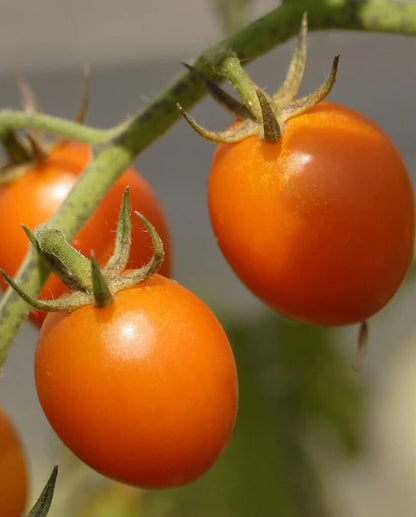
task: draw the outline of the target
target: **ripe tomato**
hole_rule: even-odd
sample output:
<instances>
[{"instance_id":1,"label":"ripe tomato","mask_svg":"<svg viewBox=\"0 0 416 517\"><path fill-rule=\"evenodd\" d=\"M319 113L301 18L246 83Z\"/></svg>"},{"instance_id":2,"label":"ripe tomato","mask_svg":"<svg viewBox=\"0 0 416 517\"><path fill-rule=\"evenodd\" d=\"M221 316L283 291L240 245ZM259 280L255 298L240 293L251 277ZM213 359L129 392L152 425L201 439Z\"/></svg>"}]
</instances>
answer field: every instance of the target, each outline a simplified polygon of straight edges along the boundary
<instances>
[{"instance_id":1,"label":"ripe tomato","mask_svg":"<svg viewBox=\"0 0 416 517\"><path fill-rule=\"evenodd\" d=\"M0 491L1 517L17 517L23 513L27 499L28 485L26 465L21 445L17 435L10 421L0 407Z\"/></svg>"},{"instance_id":2,"label":"ripe tomato","mask_svg":"<svg viewBox=\"0 0 416 517\"><path fill-rule=\"evenodd\" d=\"M41 329L35 359L35 377L38 396L46 416L59 437L82 460L104 475L132 485L150 488L165 488L185 484L197 478L212 466L226 445L233 429L237 406L237 375L232 351L222 327L209 309L201 300L174 281L158 275L154 276L134 288L118 291L110 307L98 309L89 304L71 313L49 313Z\"/></svg>"},{"instance_id":3,"label":"ripe tomato","mask_svg":"<svg viewBox=\"0 0 416 517\"><path fill-rule=\"evenodd\" d=\"M265 143L255 136L234 144L219 145L214 156L208 186L209 211L214 232L223 253L234 271L252 292L273 308L289 317L317 325L340 325L363 321L383 307L397 290L411 262L414 237L414 198L411 183L404 164L395 146L382 130L370 120L353 110L332 103L322 102L304 114L289 120L280 141L274 145Z\"/></svg>"},{"instance_id":4,"label":"ripe tomato","mask_svg":"<svg viewBox=\"0 0 416 517\"><path fill-rule=\"evenodd\" d=\"M32 230L38 225L45 222L53 215L66 197L90 159L91 153L89 147L81 143L69 142L54 149L43 163L34 167L12 183L0 187L0 233L4 244L0 257L0 265L9 275L14 276L29 248L29 242L20 225L24 224ZM93 249L100 264L104 264L113 251L115 231L122 197L125 187L130 186L130 203L133 210L138 210L155 226L165 246L165 260L159 273L169 276L171 268L170 239L166 222L161 208L150 186L145 179L131 168L125 171L106 195L90 219L73 240L73 245L87 257ZM132 217L132 243L129 267L138 267L148 261L152 255L152 244L143 224L138 217ZM41 292L40 298L57 298L67 289L55 275L51 275ZM29 319L41 326L46 314L32 309ZM6 286L5 280L1 279L2 285Z\"/></svg>"}]
</instances>

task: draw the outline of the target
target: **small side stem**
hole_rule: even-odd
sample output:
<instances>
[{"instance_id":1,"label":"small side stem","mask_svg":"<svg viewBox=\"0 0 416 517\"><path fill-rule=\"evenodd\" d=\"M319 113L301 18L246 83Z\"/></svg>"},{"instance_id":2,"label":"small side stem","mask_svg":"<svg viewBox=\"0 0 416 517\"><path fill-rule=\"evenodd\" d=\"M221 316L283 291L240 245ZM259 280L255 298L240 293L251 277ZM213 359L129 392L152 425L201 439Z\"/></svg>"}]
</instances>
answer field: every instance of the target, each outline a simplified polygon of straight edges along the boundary
<instances>
[{"instance_id":1,"label":"small side stem","mask_svg":"<svg viewBox=\"0 0 416 517\"><path fill-rule=\"evenodd\" d=\"M12 129L39 130L83 142L89 145L94 145L106 142L115 137L123 130L123 126L105 130L88 127L78 123L49 115L43 114L35 114L12 110L0 110L0 135L6 135Z\"/></svg>"},{"instance_id":2,"label":"small side stem","mask_svg":"<svg viewBox=\"0 0 416 517\"><path fill-rule=\"evenodd\" d=\"M256 121L260 123L262 122L262 110L257 95L256 86L242 66L239 59L234 56L227 57L220 65L219 69L224 76L230 81L235 88L244 104L253 115Z\"/></svg>"}]
</instances>

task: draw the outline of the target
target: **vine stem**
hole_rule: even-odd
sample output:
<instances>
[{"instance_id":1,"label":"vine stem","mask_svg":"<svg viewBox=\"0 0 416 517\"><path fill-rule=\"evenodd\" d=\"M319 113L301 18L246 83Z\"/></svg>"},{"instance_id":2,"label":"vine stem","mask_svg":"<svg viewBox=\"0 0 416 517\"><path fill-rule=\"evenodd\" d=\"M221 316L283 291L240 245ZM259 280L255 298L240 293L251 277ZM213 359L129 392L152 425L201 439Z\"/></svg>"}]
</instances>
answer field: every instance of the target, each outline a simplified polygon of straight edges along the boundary
<instances>
[{"instance_id":1,"label":"vine stem","mask_svg":"<svg viewBox=\"0 0 416 517\"><path fill-rule=\"evenodd\" d=\"M75 122L45 114L39 113L36 114L14 110L0 110L0 135L3 135L12 129L38 130L53 133L57 135L83 142L90 145L104 143L117 136L125 127L121 126L105 130L92 128Z\"/></svg>"},{"instance_id":2,"label":"vine stem","mask_svg":"<svg viewBox=\"0 0 416 517\"><path fill-rule=\"evenodd\" d=\"M187 110L205 95L205 90L193 73L186 71L173 82L163 93L127 123L110 130L91 129L56 117L36 114L25 114L11 110L0 111L0 132L13 128L40 130L82 141L91 145L102 144L94 151L94 157L65 201L48 224L64 232L67 239L72 240L82 226L91 215L102 198L125 169L129 166L136 156L167 130L180 116L175 103L179 103ZM304 11L309 11L309 30L348 29L391 32L406 34L416 34L416 4L390 0L293 0L283 4L263 17L255 21L237 33L201 54L194 62L194 66L216 83L224 80L216 71L224 59L235 53L244 64L297 34ZM4 362L10 345L29 311L29 306L9 287L0 303L0 366ZM48 275L33 251L28 254L15 278L16 282L30 295L37 296Z\"/></svg>"}]
</instances>

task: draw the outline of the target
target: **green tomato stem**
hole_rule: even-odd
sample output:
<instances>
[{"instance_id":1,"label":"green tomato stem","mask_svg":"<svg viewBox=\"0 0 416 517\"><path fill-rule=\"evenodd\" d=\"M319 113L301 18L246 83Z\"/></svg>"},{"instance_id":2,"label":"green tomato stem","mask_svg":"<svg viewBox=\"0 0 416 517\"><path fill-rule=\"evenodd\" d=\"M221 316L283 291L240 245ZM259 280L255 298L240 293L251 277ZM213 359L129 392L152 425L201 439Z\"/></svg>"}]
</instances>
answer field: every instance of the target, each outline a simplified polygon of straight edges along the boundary
<instances>
[{"instance_id":1,"label":"green tomato stem","mask_svg":"<svg viewBox=\"0 0 416 517\"><path fill-rule=\"evenodd\" d=\"M41 114L33 115L11 110L0 111L0 134L9 129L20 129L39 130L81 141L91 145L108 142L96 155L62 206L48 224L63 231L70 241L94 211L101 199L110 188L125 168L129 166L136 156L161 135L181 116L176 107L177 101L187 110L205 95L205 90L196 77L188 71L180 76L159 96L127 124L108 130L94 129L54 117ZM221 82L222 77L215 71L222 62L234 52L243 63L248 62L297 34L300 21L304 12L309 11L309 30L338 28L416 34L416 4L386 0L351 1L347 0L299 0L285 3L230 37L201 54L193 65L214 82ZM8 289L0 302L0 366L4 362L10 345L29 310L29 306L12 290ZM47 276L44 266L40 264L34 252L29 252L14 280L29 294L37 296Z\"/></svg>"},{"instance_id":2,"label":"green tomato stem","mask_svg":"<svg viewBox=\"0 0 416 517\"><path fill-rule=\"evenodd\" d=\"M49 115L38 113L29 113L13 110L0 110L0 135L6 135L11 129L21 129L42 131L86 143L87 145L94 145L104 143L117 136L124 129L123 126L106 130L91 128L72 121Z\"/></svg>"},{"instance_id":3,"label":"green tomato stem","mask_svg":"<svg viewBox=\"0 0 416 517\"><path fill-rule=\"evenodd\" d=\"M242 66L239 59L234 56L226 58L221 64L219 68L221 72L232 84L238 93L245 106L250 112L258 123L262 123L262 110L257 95L256 86L252 79L249 76Z\"/></svg>"}]
</instances>

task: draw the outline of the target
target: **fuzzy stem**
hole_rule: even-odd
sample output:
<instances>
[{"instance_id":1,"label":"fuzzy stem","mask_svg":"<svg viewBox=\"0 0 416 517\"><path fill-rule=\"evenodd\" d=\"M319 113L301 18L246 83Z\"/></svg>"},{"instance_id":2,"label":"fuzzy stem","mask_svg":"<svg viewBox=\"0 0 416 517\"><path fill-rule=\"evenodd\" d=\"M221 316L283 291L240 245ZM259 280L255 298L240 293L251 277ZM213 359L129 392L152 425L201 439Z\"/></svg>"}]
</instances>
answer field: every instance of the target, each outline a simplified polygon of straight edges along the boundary
<instances>
[{"instance_id":1,"label":"fuzzy stem","mask_svg":"<svg viewBox=\"0 0 416 517\"><path fill-rule=\"evenodd\" d=\"M300 21L304 12L309 11L309 30L338 28L416 34L416 4L386 0L352 1L348 0L300 0L285 3L224 41L204 52L193 65L215 82L220 82L223 78L213 71L233 50L244 63L250 61L297 34ZM176 107L178 101L186 110L205 95L205 90L196 77L189 72L185 72L159 96L134 118L117 139L112 147L104 147L95 157L60 209L49 224L64 231L68 240L72 239L92 213L101 199L126 167L130 165L134 158L173 124L180 115ZM11 128L21 128L46 131L92 144L108 140L121 132L119 128L106 131L93 129L46 115L31 115L8 110L0 112L0 132ZM9 288L0 304L0 365L4 362L8 349L22 322L28 313L29 307ZM46 278L44 268L39 268L37 259L31 252L22 265L15 279L29 294L37 296Z\"/></svg>"},{"instance_id":2,"label":"fuzzy stem","mask_svg":"<svg viewBox=\"0 0 416 517\"><path fill-rule=\"evenodd\" d=\"M225 59L221 64L219 68L221 72L231 83L235 88L247 109L251 112L258 124L262 122L262 112L258 97L257 98L256 86L252 79L249 76L242 66L239 59L233 55Z\"/></svg>"},{"instance_id":3,"label":"fuzzy stem","mask_svg":"<svg viewBox=\"0 0 416 517\"><path fill-rule=\"evenodd\" d=\"M39 130L83 142L90 145L94 145L106 142L120 133L122 128L118 127L106 130L91 128L78 123L49 115L34 113L29 113L13 110L0 110L0 135L5 135L12 129Z\"/></svg>"}]
</instances>

